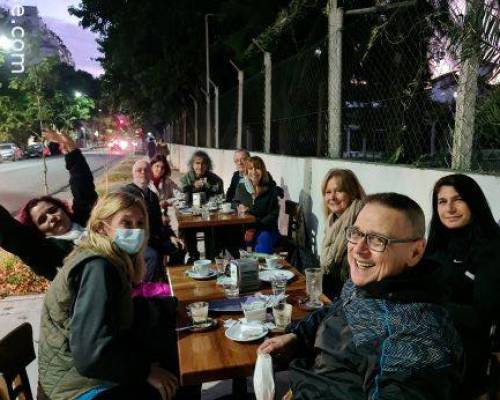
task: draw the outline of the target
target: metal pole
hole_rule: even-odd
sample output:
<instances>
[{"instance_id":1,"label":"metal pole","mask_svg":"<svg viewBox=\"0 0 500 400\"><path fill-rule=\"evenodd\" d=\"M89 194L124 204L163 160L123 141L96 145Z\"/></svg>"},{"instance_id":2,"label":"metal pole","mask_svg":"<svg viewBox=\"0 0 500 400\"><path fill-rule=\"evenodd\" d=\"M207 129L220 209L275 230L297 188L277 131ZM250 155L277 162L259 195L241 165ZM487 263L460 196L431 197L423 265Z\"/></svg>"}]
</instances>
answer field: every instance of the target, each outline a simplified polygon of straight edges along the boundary
<instances>
[{"instance_id":1,"label":"metal pole","mask_svg":"<svg viewBox=\"0 0 500 400\"><path fill-rule=\"evenodd\" d=\"M243 116L243 101L244 79L244 72L241 70L230 60L231 65L237 70L238 74L238 104L237 127L237 135L236 148L242 148L242 138Z\"/></svg>"},{"instance_id":2,"label":"metal pole","mask_svg":"<svg viewBox=\"0 0 500 400\"><path fill-rule=\"evenodd\" d=\"M215 100L214 116L215 124L215 148L219 148L219 90L218 86L214 84L214 82L210 80L210 83L214 86Z\"/></svg>"},{"instance_id":3,"label":"metal pole","mask_svg":"<svg viewBox=\"0 0 500 400\"><path fill-rule=\"evenodd\" d=\"M342 130L341 127L342 97L341 91L342 75L342 38L343 10L337 7L337 0L329 0L328 24L329 32L329 52L328 56L329 64L328 95L328 114L329 118L328 139L328 152L330 158L340 158L342 154L341 143Z\"/></svg>"},{"instance_id":4,"label":"metal pole","mask_svg":"<svg viewBox=\"0 0 500 400\"><path fill-rule=\"evenodd\" d=\"M265 51L264 56L265 78L265 98L264 121L264 152L270 153L271 135L271 112L272 84L272 66L271 53Z\"/></svg>"},{"instance_id":5,"label":"metal pole","mask_svg":"<svg viewBox=\"0 0 500 400\"><path fill-rule=\"evenodd\" d=\"M271 117L272 81L272 65L271 54L263 49L255 39L252 39L252 41L256 47L264 53L265 84L264 103L264 152L270 153L271 133Z\"/></svg>"},{"instance_id":6,"label":"metal pole","mask_svg":"<svg viewBox=\"0 0 500 400\"><path fill-rule=\"evenodd\" d=\"M198 105L197 101L195 97L191 95L188 96L192 99L194 106L194 113L195 111L194 120L194 143L195 147L198 147Z\"/></svg>"},{"instance_id":7,"label":"metal pole","mask_svg":"<svg viewBox=\"0 0 500 400\"><path fill-rule=\"evenodd\" d=\"M210 108L211 110L210 101L210 70L209 47L209 38L208 17L215 14L205 14L205 37L206 59L206 146L211 148L211 121Z\"/></svg>"}]
</instances>

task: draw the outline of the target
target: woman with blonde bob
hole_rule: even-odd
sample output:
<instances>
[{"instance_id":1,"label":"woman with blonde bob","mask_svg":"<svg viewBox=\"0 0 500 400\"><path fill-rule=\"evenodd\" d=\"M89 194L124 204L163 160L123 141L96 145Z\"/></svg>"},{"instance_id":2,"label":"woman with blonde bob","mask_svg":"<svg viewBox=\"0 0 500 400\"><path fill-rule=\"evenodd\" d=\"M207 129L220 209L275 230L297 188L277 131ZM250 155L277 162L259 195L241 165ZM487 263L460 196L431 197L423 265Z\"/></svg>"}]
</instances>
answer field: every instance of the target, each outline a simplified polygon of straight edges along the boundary
<instances>
[{"instance_id":1,"label":"woman with blonde bob","mask_svg":"<svg viewBox=\"0 0 500 400\"><path fill-rule=\"evenodd\" d=\"M321 185L321 189L324 201L323 205L326 221L320 256L320 262L323 273L323 292L330 298L337 297L348 277L347 249L345 233L346 228L354 223L357 216L362 207L362 201L365 197L365 192L354 173L347 169L331 169L327 173Z\"/></svg>"},{"instance_id":2,"label":"woman with blonde bob","mask_svg":"<svg viewBox=\"0 0 500 400\"><path fill-rule=\"evenodd\" d=\"M99 200L92 212L87 225L87 236L70 254L46 294L42 312L39 351L39 377L41 394L53 400L64 399L115 399L130 398L153 399L171 399L177 387L176 377L152 362L152 353L146 350L146 344L139 329L134 329L134 310L131 293L132 285L141 281L144 273L144 263L143 252L147 242L148 230L147 210L141 199L127 193L120 192L106 195Z\"/></svg>"}]
</instances>

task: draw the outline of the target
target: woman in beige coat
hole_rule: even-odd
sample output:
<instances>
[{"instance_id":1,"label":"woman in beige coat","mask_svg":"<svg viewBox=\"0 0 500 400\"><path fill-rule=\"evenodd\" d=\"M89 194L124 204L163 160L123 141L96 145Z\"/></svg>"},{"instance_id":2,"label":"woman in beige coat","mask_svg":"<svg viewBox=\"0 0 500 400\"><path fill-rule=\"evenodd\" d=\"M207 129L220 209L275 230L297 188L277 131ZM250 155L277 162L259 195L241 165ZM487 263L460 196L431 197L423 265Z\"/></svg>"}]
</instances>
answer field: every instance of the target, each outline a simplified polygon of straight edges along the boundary
<instances>
[{"instance_id":1,"label":"woman in beige coat","mask_svg":"<svg viewBox=\"0 0 500 400\"><path fill-rule=\"evenodd\" d=\"M330 298L338 297L345 281L348 277L347 250L345 228L353 224L362 206L362 201L365 196L365 192L354 173L350 170L344 169L331 169L327 173L322 183L321 189L324 201L323 205L326 218L326 224L320 254L320 262L323 273L323 292Z\"/></svg>"}]
</instances>

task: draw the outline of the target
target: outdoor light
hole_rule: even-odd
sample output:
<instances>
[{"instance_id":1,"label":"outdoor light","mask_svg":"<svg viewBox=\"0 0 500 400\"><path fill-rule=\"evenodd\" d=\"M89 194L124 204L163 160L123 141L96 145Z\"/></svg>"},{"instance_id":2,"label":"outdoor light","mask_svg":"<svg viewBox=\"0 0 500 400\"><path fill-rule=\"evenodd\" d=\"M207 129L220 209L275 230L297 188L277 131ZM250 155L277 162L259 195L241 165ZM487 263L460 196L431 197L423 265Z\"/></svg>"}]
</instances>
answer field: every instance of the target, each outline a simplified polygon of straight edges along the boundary
<instances>
[{"instance_id":1,"label":"outdoor light","mask_svg":"<svg viewBox=\"0 0 500 400\"><path fill-rule=\"evenodd\" d=\"M1 35L0 38L0 50L7 51L11 50L13 43L7 36L3 35Z\"/></svg>"},{"instance_id":2,"label":"outdoor light","mask_svg":"<svg viewBox=\"0 0 500 400\"><path fill-rule=\"evenodd\" d=\"M79 91L75 91L74 94L75 98L79 98L83 96L83 94Z\"/></svg>"},{"instance_id":3,"label":"outdoor light","mask_svg":"<svg viewBox=\"0 0 500 400\"><path fill-rule=\"evenodd\" d=\"M316 57L320 57L322 53L322 50L320 48L316 48L314 52L314 54Z\"/></svg>"}]
</instances>

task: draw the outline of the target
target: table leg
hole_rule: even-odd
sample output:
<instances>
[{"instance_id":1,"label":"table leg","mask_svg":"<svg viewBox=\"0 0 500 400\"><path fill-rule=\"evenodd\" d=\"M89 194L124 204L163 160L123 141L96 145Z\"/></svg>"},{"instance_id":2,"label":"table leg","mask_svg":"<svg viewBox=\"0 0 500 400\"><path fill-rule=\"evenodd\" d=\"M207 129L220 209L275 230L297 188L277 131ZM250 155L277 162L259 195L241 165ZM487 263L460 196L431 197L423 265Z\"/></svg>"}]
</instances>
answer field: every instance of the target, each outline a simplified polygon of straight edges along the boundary
<instances>
[{"instance_id":1,"label":"table leg","mask_svg":"<svg viewBox=\"0 0 500 400\"><path fill-rule=\"evenodd\" d=\"M248 399L247 384L246 378L234 378L232 381L232 389L233 399L240 400L244 400Z\"/></svg>"},{"instance_id":2,"label":"table leg","mask_svg":"<svg viewBox=\"0 0 500 400\"><path fill-rule=\"evenodd\" d=\"M205 230L205 247L206 259L213 260L216 256L216 244L215 227L210 227Z\"/></svg>"}]
</instances>

